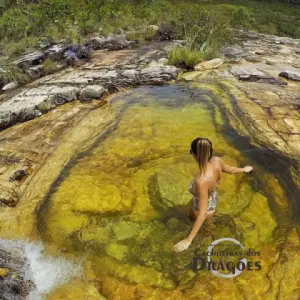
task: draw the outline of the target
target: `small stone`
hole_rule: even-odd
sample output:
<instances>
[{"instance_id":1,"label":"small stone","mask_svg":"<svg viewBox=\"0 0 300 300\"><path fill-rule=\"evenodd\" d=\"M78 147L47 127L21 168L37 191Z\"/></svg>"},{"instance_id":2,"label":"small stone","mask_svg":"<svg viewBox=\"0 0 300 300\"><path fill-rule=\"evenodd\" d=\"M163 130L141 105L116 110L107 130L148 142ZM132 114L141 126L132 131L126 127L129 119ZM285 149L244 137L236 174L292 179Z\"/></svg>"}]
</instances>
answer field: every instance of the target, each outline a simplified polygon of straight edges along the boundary
<instances>
[{"instance_id":1,"label":"small stone","mask_svg":"<svg viewBox=\"0 0 300 300\"><path fill-rule=\"evenodd\" d=\"M15 207L17 204L19 200L18 194L15 191L12 186L8 185L9 183L8 181L6 184L4 183L0 185L0 204L5 205L3 206Z\"/></svg>"},{"instance_id":2,"label":"small stone","mask_svg":"<svg viewBox=\"0 0 300 300\"><path fill-rule=\"evenodd\" d=\"M277 63L275 61L268 59L264 62L268 65L274 65Z\"/></svg>"},{"instance_id":3,"label":"small stone","mask_svg":"<svg viewBox=\"0 0 300 300\"><path fill-rule=\"evenodd\" d=\"M267 53L263 50L258 50L254 52L256 53L254 54L260 55L264 55Z\"/></svg>"},{"instance_id":4,"label":"small stone","mask_svg":"<svg viewBox=\"0 0 300 300\"><path fill-rule=\"evenodd\" d=\"M28 173L24 170L20 169L22 170L18 170L15 172L13 174L10 178L10 181L19 181L23 179L27 174L28 176Z\"/></svg>"},{"instance_id":5,"label":"small stone","mask_svg":"<svg viewBox=\"0 0 300 300\"><path fill-rule=\"evenodd\" d=\"M17 82L11 82L7 84L1 89L4 91L10 90L15 88L19 85L18 84Z\"/></svg>"}]
</instances>

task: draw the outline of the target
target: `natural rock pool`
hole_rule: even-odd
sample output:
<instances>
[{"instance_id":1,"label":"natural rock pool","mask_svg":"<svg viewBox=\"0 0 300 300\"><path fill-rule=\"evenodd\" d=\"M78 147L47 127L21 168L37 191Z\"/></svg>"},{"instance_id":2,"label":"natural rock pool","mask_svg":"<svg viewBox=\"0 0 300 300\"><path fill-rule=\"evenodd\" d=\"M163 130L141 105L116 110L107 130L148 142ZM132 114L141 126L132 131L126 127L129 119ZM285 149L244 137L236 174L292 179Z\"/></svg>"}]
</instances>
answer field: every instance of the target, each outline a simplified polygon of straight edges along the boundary
<instances>
[{"instance_id":1,"label":"natural rock pool","mask_svg":"<svg viewBox=\"0 0 300 300\"><path fill-rule=\"evenodd\" d=\"M88 104L71 103L25 124L19 124L16 129L20 132L29 126L42 131L45 125L60 121L66 123L46 135L50 142L54 135L56 139L53 143L59 143L59 135L65 130L70 143L63 146L60 158L68 163L63 164L56 158L47 162L39 180L47 182L39 192L29 191L26 200L14 209L1 211L1 236L42 241L48 254L72 259L83 266L83 274L56 288L49 290L48 299L60 299L73 295L90 299L150 299L259 299L299 299L299 283L297 276L299 270L299 240L293 219L294 187L292 182L287 182L288 175L285 161L267 149L252 146L247 138L240 136L231 126L216 96L205 85L184 83L157 87L141 87L114 95L105 106L89 107L92 118L84 117L83 111ZM189 153L190 142L197 136L207 137L212 141L215 155L222 157L227 163L238 166L253 165L254 171L250 174L223 175L219 189L220 200L214 219L205 222L190 248L178 254L173 251L173 245L186 236L193 226L187 215L191 195L188 191L188 184L197 171L197 166ZM231 237L241 242L246 249L251 248L261 253L252 260L259 260L262 268L256 271L243 271L239 276L229 279L217 277L208 270L193 271L192 264L195 249L199 248L205 251L212 241L226 237ZM70 108L77 113L70 123L63 117ZM89 139L93 141L75 150L76 141ZM67 160L66 147L74 149ZM97 123L104 113L109 116L101 123ZM50 180L52 170L56 170L58 176ZM81 123L85 119L92 123ZM77 128L76 135L70 134ZM270 167L272 161L279 161Z\"/></svg>"}]
</instances>

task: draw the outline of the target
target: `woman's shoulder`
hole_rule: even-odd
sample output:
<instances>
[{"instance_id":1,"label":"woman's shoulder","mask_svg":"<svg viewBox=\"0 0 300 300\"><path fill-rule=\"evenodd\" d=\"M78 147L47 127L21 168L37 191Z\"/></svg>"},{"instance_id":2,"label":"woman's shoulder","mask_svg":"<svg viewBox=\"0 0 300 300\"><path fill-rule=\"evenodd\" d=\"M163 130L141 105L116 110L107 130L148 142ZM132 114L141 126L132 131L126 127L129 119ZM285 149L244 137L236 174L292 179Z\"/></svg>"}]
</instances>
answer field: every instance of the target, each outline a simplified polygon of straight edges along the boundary
<instances>
[{"instance_id":1,"label":"woman's shoulder","mask_svg":"<svg viewBox=\"0 0 300 300\"><path fill-rule=\"evenodd\" d=\"M217 156L213 156L210 160L212 162L216 162L221 163L221 158Z\"/></svg>"},{"instance_id":2,"label":"woman's shoulder","mask_svg":"<svg viewBox=\"0 0 300 300\"><path fill-rule=\"evenodd\" d=\"M221 158L217 156L213 156L210 161L211 161L212 164L218 171L222 169L222 162Z\"/></svg>"}]
</instances>

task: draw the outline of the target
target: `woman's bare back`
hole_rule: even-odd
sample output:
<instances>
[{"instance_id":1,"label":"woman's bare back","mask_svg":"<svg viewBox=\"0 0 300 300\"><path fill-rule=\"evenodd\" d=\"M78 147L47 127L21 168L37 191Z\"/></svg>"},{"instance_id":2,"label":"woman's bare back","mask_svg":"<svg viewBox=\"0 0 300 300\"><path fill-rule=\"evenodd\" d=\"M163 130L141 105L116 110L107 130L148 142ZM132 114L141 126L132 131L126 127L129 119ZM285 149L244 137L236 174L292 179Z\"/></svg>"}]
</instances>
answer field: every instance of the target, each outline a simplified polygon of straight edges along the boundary
<instances>
[{"instance_id":1,"label":"woman's bare back","mask_svg":"<svg viewBox=\"0 0 300 300\"><path fill-rule=\"evenodd\" d=\"M207 168L205 174L204 174L199 178L199 172L196 174L195 179L195 180L200 179L198 180L210 180L206 177L210 178L213 184L210 184L209 187L209 192L210 194L213 190L215 184L220 181L221 177L222 169L222 165L221 161L219 157L213 156L207 164Z\"/></svg>"}]
</instances>

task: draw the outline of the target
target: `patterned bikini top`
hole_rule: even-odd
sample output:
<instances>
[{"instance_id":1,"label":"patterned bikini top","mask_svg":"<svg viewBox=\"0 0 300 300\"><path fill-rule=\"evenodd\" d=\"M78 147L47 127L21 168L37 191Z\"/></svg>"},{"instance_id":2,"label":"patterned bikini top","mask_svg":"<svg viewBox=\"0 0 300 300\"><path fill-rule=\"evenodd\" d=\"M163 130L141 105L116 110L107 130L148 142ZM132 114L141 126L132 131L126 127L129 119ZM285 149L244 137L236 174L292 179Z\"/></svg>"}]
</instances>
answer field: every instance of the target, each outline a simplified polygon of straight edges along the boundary
<instances>
[{"instance_id":1,"label":"patterned bikini top","mask_svg":"<svg viewBox=\"0 0 300 300\"><path fill-rule=\"evenodd\" d=\"M206 176L204 175L203 177L209 180L212 185L213 189L212 193L215 189L219 188L218 187L219 182L220 184L220 180L215 184L214 184L212 179L210 178L212 177ZM190 193L194 195L194 196L198 196L193 192L193 185L195 181L195 179L193 179L190 184L189 187L189 189Z\"/></svg>"},{"instance_id":2,"label":"patterned bikini top","mask_svg":"<svg viewBox=\"0 0 300 300\"><path fill-rule=\"evenodd\" d=\"M217 192L218 184L220 183L220 179L216 184L214 184L212 179L208 176L205 176L204 174L204 178L208 179L212 185L213 189L211 192L209 196L208 205L208 209L215 209L217 204L219 200ZM196 202L197 209L198 209L197 196L193 191L193 185L195 181L195 179L193 179L190 184L189 186L189 190L193 197Z\"/></svg>"}]
</instances>

